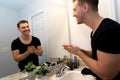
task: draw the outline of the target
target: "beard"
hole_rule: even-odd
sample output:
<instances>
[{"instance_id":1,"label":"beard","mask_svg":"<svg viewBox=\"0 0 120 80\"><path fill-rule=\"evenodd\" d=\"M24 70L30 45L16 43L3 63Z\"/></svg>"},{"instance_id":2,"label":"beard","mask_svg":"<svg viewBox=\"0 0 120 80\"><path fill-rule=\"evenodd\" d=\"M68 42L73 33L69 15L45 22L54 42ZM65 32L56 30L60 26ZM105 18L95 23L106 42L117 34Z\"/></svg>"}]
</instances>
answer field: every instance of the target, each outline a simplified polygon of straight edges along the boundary
<instances>
[{"instance_id":1,"label":"beard","mask_svg":"<svg viewBox=\"0 0 120 80\"><path fill-rule=\"evenodd\" d=\"M83 24L83 21L81 20L77 20L77 24Z\"/></svg>"},{"instance_id":2,"label":"beard","mask_svg":"<svg viewBox=\"0 0 120 80\"><path fill-rule=\"evenodd\" d=\"M83 24L84 22L84 16L80 16L76 18L77 22L77 24Z\"/></svg>"}]
</instances>

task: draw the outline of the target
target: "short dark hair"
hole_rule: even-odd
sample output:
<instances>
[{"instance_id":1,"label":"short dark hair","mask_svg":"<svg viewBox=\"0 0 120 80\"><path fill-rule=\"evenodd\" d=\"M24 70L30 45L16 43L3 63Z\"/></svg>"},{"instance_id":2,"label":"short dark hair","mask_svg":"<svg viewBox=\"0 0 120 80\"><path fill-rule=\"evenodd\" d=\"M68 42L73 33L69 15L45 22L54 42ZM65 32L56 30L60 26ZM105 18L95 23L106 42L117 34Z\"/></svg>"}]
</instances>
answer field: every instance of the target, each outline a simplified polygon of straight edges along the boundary
<instances>
[{"instance_id":1,"label":"short dark hair","mask_svg":"<svg viewBox=\"0 0 120 80\"><path fill-rule=\"evenodd\" d=\"M28 23L28 21L26 20L20 20L17 24L18 29L20 27L18 26L22 23Z\"/></svg>"},{"instance_id":2,"label":"short dark hair","mask_svg":"<svg viewBox=\"0 0 120 80\"><path fill-rule=\"evenodd\" d=\"M94 11L98 11L98 6L99 0L78 0L79 4L88 3ZM75 1L77 0L73 0L73 2Z\"/></svg>"}]
</instances>

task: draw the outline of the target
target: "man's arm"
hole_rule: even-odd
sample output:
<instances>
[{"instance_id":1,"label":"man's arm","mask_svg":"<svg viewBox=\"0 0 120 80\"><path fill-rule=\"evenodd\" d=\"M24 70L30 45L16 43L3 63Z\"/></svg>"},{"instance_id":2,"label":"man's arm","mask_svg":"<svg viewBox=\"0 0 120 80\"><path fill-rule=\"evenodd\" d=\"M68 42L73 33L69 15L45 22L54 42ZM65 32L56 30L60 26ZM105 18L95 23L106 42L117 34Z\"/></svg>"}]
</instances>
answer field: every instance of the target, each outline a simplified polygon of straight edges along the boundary
<instances>
[{"instance_id":1,"label":"man's arm","mask_svg":"<svg viewBox=\"0 0 120 80\"><path fill-rule=\"evenodd\" d=\"M64 49L71 53L72 51L74 53L80 51L84 53L86 55L90 57L92 57L92 52L93 51L89 50L90 51L82 49L76 46L70 45L63 45ZM74 50L71 50L72 49Z\"/></svg>"},{"instance_id":2,"label":"man's arm","mask_svg":"<svg viewBox=\"0 0 120 80\"><path fill-rule=\"evenodd\" d=\"M34 48L34 53L37 55L41 56L43 52L42 49L42 47L41 46L37 46L37 48Z\"/></svg>"},{"instance_id":3,"label":"man's arm","mask_svg":"<svg viewBox=\"0 0 120 80\"><path fill-rule=\"evenodd\" d=\"M106 53L101 51L97 51L97 54L98 60L95 60L89 57L82 53L81 52L77 53L83 60L91 70L104 80L110 80L114 78L120 71L120 61L119 63L120 59L120 54L114 54Z\"/></svg>"},{"instance_id":4,"label":"man's arm","mask_svg":"<svg viewBox=\"0 0 120 80\"><path fill-rule=\"evenodd\" d=\"M92 57L92 51L90 49L89 51L82 49L80 49L83 53L90 57Z\"/></svg>"},{"instance_id":5,"label":"man's arm","mask_svg":"<svg viewBox=\"0 0 120 80\"><path fill-rule=\"evenodd\" d=\"M69 52L79 56L86 64L92 71L104 80L112 80L112 78L114 78L120 71L120 54L115 54L107 53L97 50L97 56L98 60L96 60L88 56L83 52L85 51L81 51L78 47L71 45L63 45L65 50L67 50Z\"/></svg>"},{"instance_id":6,"label":"man's arm","mask_svg":"<svg viewBox=\"0 0 120 80\"><path fill-rule=\"evenodd\" d=\"M20 54L19 50L13 50L12 53L13 57L16 62L18 62L25 59L29 54L32 54L28 51L27 51L22 54Z\"/></svg>"}]
</instances>

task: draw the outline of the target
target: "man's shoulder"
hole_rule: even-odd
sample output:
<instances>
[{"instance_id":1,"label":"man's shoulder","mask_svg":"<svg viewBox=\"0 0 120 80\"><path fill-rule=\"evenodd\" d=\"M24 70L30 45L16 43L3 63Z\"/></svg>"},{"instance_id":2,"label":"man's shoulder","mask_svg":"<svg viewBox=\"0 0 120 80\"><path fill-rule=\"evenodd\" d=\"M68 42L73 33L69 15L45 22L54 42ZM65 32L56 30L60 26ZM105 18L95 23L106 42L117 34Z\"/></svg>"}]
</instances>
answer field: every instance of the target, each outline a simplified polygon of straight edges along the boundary
<instances>
[{"instance_id":1,"label":"man's shoulder","mask_svg":"<svg viewBox=\"0 0 120 80\"><path fill-rule=\"evenodd\" d=\"M109 18L105 18L103 21L104 24L112 26L119 26L120 28L120 23L118 23L118 22L114 20Z\"/></svg>"},{"instance_id":2,"label":"man's shoulder","mask_svg":"<svg viewBox=\"0 0 120 80\"><path fill-rule=\"evenodd\" d=\"M19 41L19 37L15 38L12 42L13 43L14 42L18 42Z\"/></svg>"},{"instance_id":3,"label":"man's shoulder","mask_svg":"<svg viewBox=\"0 0 120 80\"><path fill-rule=\"evenodd\" d=\"M32 39L40 39L38 37L34 36L32 36Z\"/></svg>"},{"instance_id":4,"label":"man's shoulder","mask_svg":"<svg viewBox=\"0 0 120 80\"><path fill-rule=\"evenodd\" d=\"M101 30L101 32L105 32L110 31L108 32L113 32L117 30L118 31L119 30L120 32L120 24L116 21L109 18L105 18L101 23L99 27L99 30Z\"/></svg>"}]
</instances>

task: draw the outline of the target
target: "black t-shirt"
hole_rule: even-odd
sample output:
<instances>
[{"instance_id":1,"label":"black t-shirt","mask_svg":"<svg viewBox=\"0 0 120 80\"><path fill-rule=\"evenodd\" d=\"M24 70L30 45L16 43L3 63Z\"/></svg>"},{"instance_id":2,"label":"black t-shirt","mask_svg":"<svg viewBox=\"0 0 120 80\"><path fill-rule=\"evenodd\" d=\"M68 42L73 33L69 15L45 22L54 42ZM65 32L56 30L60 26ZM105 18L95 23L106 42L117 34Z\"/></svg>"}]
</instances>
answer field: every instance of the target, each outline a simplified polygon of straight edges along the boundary
<instances>
[{"instance_id":1,"label":"black t-shirt","mask_svg":"<svg viewBox=\"0 0 120 80\"><path fill-rule=\"evenodd\" d=\"M101 23L98 28L95 32L93 36L92 37L92 32L91 35L91 42L94 58L95 59L97 59L97 56L94 55L96 55L96 51L98 50L106 52L113 54L120 54L120 24L108 18L105 18Z\"/></svg>"},{"instance_id":2,"label":"black t-shirt","mask_svg":"<svg viewBox=\"0 0 120 80\"><path fill-rule=\"evenodd\" d=\"M105 18L101 23L98 28L93 35L93 37L91 32L91 43L93 54L93 58L97 60L97 50L104 51L102 52L107 52L111 54L120 54L120 24L108 18ZM120 80L120 72L117 77L119 77ZM118 78L114 79L112 80L118 80Z\"/></svg>"},{"instance_id":3,"label":"black t-shirt","mask_svg":"<svg viewBox=\"0 0 120 80\"><path fill-rule=\"evenodd\" d=\"M33 36L32 35L32 40L29 44L25 44L21 42L19 38L16 39L12 42L11 47L12 52L13 50L17 50L18 49L20 53L21 54L27 51L28 46L36 46L34 47L38 48L36 47L41 45L41 43L39 39ZM30 54L28 57L18 63L18 66L21 71L24 69L25 65L27 65L29 61L32 61L34 65L35 64L37 67L39 65L38 56L35 54Z\"/></svg>"}]
</instances>

